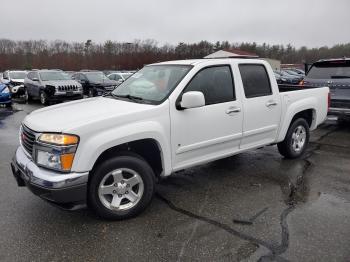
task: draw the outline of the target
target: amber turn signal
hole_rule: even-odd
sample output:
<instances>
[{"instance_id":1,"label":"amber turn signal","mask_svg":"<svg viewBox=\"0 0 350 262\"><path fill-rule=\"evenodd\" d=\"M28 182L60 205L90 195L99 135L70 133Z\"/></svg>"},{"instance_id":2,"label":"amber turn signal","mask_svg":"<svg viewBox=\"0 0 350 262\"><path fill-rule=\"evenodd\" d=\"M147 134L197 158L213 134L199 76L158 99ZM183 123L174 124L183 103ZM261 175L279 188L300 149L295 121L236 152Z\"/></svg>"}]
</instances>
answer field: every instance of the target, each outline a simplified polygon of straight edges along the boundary
<instances>
[{"instance_id":1,"label":"amber turn signal","mask_svg":"<svg viewBox=\"0 0 350 262\"><path fill-rule=\"evenodd\" d=\"M74 156L76 154L72 153L68 153L70 154L62 154L60 157L61 162L61 166L62 170L67 171L71 170L72 164L73 164Z\"/></svg>"}]
</instances>

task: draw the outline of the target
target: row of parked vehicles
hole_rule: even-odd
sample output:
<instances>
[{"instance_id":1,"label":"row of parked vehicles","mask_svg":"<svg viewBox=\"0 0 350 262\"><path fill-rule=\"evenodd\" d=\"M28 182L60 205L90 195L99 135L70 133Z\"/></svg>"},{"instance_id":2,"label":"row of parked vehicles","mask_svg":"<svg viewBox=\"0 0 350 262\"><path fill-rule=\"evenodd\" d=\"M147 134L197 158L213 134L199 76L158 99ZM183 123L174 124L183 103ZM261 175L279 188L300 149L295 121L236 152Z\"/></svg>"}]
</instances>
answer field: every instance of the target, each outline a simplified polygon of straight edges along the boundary
<instances>
[{"instance_id":1,"label":"row of parked vehicles","mask_svg":"<svg viewBox=\"0 0 350 262\"><path fill-rule=\"evenodd\" d=\"M46 105L52 102L80 99L86 96L92 97L99 96L112 91L129 77L135 73L134 71L110 71L82 70L77 72L57 70L45 70L20 71L16 70L5 71L0 78L0 104L11 105L11 97L23 97L25 101L30 101L34 99L40 100L42 104ZM350 58L340 58L338 59L328 59L317 61L311 66L306 75L303 70L295 68L287 68L273 71L278 84L297 85L301 88L305 85L318 87L325 86L329 86L331 91L330 114L336 115L340 118L346 119L350 117Z\"/></svg>"},{"instance_id":2,"label":"row of parked vehicles","mask_svg":"<svg viewBox=\"0 0 350 262\"><path fill-rule=\"evenodd\" d=\"M23 71L15 70L9 70L4 72L1 79L0 90L1 93L0 102L7 105L11 105L11 97L22 97L25 101L38 100L44 105L55 102L80 99L84 97L84 95L89 97L98 96L111 91L133 74L133 72L112 72L106 76L102 71L90 70L82 70L78 72L65 72L61 70L53 69L44 69L40 70Z\"/></svg>"},{"instance_id":3,"label":"row of parked vehicles","mask_svg":"<svg viewBox=\"0 0 350 262\"><path fill-rule=\"evenodd\" d=\"M66 71L51 69L45 69L41 70L22 71L18 70L9 70L4 72L1 81L3 85L0 85L0 91L2 95L0 99L0 103L11 105L11 97L22 97L25 101L38 100L45 105L54 102L79 99L84 97L84 95L89 97L98 96L111 91L123 82L135 72L133 71L108 71L82 70L77 72L73 71ZM274 73L278 84L299 84L305 76L304 70L293 68L286 68L281 70L275 70Z\"/></svg>"},{"instance_id":4,"label":"row of parked vehicles","mask_svg":"<svg viewBox=\"0 0 350 262\"><path fill-rule=\"evenodd\" d=\"M296 68L286 68L279 70L275 70L274 73L278 84L298 84L303 80L305 76L305 72L303 70Z\"/></svg>"}]
</instances>

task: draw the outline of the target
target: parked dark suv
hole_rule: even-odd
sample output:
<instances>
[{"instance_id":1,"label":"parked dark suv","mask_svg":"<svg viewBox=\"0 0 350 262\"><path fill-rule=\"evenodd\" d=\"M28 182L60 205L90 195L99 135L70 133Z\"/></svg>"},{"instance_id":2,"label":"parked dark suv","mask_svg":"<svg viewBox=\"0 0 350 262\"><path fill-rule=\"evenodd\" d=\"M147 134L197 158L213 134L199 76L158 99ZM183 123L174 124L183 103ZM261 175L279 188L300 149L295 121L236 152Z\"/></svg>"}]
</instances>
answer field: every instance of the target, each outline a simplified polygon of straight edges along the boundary
<instances>
[{"instance_id":1,"label":"parked dark suv","mask_svg":"<svg viewBox=\"0 0 350 262\"><path fill-rule=\"evenodd\" d=\"M83 98L83 92L81 84L76 81L71 79L67 74L60 70L33 70L28 73L24 81L25 95L27 102L33 98L39 98L42 104L46 105L53 101L60 101L80 99Z\"/></svg>"},{"instance_id":2,"label":"parked dark suv","mask_svg":"<svg viewBox=\"0 0 350 262\"><path fill-rule=\"evenodd\" d=\"M101 95L102 95L107 92L113 91L118 85L118 82L109 79L103 72L99 71L93 71L86 70L75 73L72 77L72 78L76 80L82 85L84 92L84 94L89 96L90 97Z\"/></svg>"},{"instance_id":3,"label":"parked dark suv","mask_svg":"<svg viewBox=\"0 0 350 262\"><path fill-rule=\"evenodd\" d=\"M327 86L330 88L331 96L329 115L337 115L341 119L346 118L350 118L350 58L341 58L339 59L334 59L320 60L316 62L312 65L304 79L303 84L311 86Z\"/></svg>"}]
</instances>

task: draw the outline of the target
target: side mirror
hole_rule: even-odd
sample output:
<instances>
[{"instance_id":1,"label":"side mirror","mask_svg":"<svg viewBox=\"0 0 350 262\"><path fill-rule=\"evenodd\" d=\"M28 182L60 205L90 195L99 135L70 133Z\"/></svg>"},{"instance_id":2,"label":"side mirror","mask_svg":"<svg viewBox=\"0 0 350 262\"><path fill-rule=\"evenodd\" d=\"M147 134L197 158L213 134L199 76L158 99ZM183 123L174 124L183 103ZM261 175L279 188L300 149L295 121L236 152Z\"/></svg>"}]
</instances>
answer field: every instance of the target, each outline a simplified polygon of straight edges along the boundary
<instances>
[{"instance_id":1,"label":"side mirror","mask_svg":"<svg viewBox=\"0 0 350 262\"><path fill-rule=\"evenodd\" d=\"M190 91L183 94L182 97L180 104L180 107L183 109L195 108L204 106L205 104L205 99L203 93L198 91Z\"/></svg>"},{"instance_id":2,"label":"side mirror","mask_svg":"<svg viewBox=\"0 0 350 262\"><path fill-rule=\"evenodd\" d=\"M37 78L33 78L32 81L34 81L38 82L40 80Z\"/></svg>"}]
</instances>

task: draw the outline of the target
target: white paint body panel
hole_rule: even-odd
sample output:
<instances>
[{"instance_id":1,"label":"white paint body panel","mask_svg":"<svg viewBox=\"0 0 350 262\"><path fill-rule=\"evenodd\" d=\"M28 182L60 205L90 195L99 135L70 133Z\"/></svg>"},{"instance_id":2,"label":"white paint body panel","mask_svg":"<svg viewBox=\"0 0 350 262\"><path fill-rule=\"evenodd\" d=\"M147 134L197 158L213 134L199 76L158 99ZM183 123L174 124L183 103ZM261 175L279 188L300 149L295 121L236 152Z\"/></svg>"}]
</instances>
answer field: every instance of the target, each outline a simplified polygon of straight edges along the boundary
<instances>
[{"instance_id":1,"label":"white paint body panel","mask_svg":"<svg viewBox=\"0 0 350 262\"><path fill-rule=\"evenodd\" d=\"M236 154L243 151L282 141L295 114L303 110L312 109L314 113L314 118L311 130L315 128L327 118L327 108L328 88L307 89L280 93L270 65L265 61L253 59L203 59L198 60L171 61L162 64L191 64L193 68L178 85L166 101L159 105L149 105L117 100L110 98L101 97L75 101L48 107L35 111L26 117L23 123L34 131L43 132L54 132L74 134L79 136L80 140L73 164L72 172L83 172L90 171L98 157L107 149L125 143L137 140L150 138L156 140L162 155L163 175L166 176L175 171ZM176 103L183 90L195 74L201 69L213 65L230 65L233 75L236 97L235 101L182 110L176 109ZM240 63L264 64L269 74L273 92L271 96L246 99L244 95L243 86L238 67ZM226 110L232 107L241 108L239 112L227 114ZM266 102L276 101L276 105L272 107L267 107Z\"/></svg>"}]
</instances>

